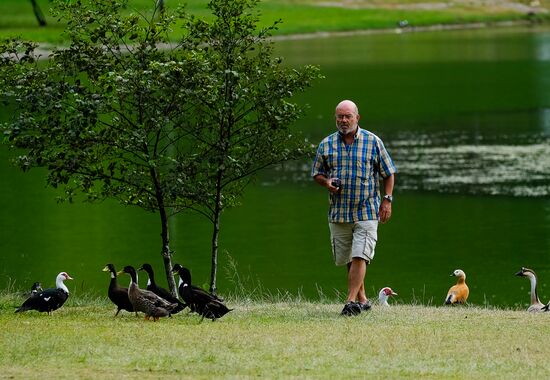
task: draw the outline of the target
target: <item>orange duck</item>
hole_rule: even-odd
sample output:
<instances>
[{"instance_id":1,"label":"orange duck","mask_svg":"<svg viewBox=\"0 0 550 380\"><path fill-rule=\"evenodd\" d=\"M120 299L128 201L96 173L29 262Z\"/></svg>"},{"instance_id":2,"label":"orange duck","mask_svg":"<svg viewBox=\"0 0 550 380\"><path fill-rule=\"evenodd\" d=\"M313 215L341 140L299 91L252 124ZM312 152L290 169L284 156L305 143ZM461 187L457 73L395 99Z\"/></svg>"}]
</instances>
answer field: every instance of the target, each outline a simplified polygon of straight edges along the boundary
<instances>
[{"instance_id":1,"label":"orange duck","mask_svg":"<svg viewBox=\"0 0 550 380\"><path fill-rule=\"evenodd\" d=\"M469 289L465 281L466 276L463 270L457 269L450 275L457 277L457 284L451 287L448 292L446 297L445 304L464 304L469 296Z\"/></svg>"}]
</instances>

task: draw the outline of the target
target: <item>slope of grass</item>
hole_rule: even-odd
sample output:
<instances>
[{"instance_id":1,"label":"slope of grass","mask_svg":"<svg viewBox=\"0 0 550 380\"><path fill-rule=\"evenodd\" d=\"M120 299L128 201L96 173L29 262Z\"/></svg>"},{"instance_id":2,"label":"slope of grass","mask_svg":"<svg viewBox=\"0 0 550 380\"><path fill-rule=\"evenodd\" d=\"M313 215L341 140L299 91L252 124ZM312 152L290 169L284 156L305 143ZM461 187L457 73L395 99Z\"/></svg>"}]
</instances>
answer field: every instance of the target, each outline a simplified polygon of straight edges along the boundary
<instances>
[{"instance_id":1,"label":"slope of grass","mask_svg":"<svg viewBox=\"0 0 550 380\"><path fill-rule=\"evenodd\" d=\"M13 296L0 297L0 341L0 372L4 377L23 378L96 378L109 379L132 378L338 378L348 377L457 379L462 378L547 378L550 374L550 347L546 343L550 331L549 314L531 314L524 311L490 309L475 307L429 307L414 305L399 305L388 308L375 307L369 312L356 317L339 317L340 304L293 301L281 302L227 301L233 311L219 321L211 322L185 312L155 323L127 313L114 319L114 307L103 299L76 299L50 316L33 312L14 314L12 306L21 300Z\"/></svg>"},{"instance_id":2,"label":"slope of grass","mask_svg":"<svg viewBox=\"0 0 550 380\"><path fill-rule=\"evenodd\" d=\"M324 1L320 0L264 0L258 5L262 15L262 25L269 25L274 21L280 19L284 21L277 34L290 34L348 30L395 28L399 21L407 21L410 26L425 26L439 24L457 24L479 22L494 22L506 20L515 21L533 19L543 21L548 19L548 13L541 12L529 16L523 7L527 2L456 1L450 6L441 7L442 1L408 0L395 0L391 1L373 0ZM63 41L62 32L64 28L63 19L59 22L51 16L47 17L49 26L43 27L38 26L29 1L17 0L3 0L0 4L0 37L19 35L26 39L45 43L58 44ZM171 7L184 2L191 13L202 16L210 14L206 8L207 0L189 0L187 1L166 1L167 6ZM130 0L127 11L131 12L138 11L144 14L150 13L154 0ZM48 0L37 0L46 15L51 3ZM539 10L550 10L550 0L540 1ZM502 3L508 4L512 3L517 6L503 6ZM177 39L177 31L173 37Z\"/></svg>"}]
</instances>

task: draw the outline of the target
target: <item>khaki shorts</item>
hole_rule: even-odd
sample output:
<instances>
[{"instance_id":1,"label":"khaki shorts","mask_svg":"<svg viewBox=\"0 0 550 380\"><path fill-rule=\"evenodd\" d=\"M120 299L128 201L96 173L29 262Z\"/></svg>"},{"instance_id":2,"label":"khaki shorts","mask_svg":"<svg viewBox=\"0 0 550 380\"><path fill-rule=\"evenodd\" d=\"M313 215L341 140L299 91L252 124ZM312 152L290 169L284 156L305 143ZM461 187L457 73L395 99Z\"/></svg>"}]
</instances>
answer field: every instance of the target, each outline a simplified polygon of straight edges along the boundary
<instances>
[{"instance_id":1,"label":"khaki shorts","mask_svg":"<svg viewBox=\"0 0 550 380\"><path fill-rule=\"evenodd\" d=\"M352 223L329 223L331 235L331 243L334 260L336 265L344 265L350 263L354 257L363 258L368 263L373 259L375 252L375 248L377 240L377 234L378 220L368 220L366 221L359 221Z\"/></svg>"}]
</instances>

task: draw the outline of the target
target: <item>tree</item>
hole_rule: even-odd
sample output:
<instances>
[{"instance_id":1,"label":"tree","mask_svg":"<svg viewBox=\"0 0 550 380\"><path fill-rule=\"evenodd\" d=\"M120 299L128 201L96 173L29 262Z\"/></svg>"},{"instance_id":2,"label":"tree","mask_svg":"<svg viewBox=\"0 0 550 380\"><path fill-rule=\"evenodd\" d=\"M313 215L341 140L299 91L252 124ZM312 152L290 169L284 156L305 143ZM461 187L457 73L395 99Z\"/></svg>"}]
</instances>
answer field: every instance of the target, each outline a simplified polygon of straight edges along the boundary
<instances>
[{"instance_id":1,"label":"tree","mask_svg":"<svg viewBox=\"0 0 550 380\"><path fill-rule=\"evenodd\" d=\"M67 21L68 48L54 50L45 64L39 63L34 44L13 39L0 44L0 85L4 100L14 110L12 119L2 126L6 142L24 152L15 158L19 168L46 167L48 186L64 188L59 200L73 201L76 194L81 193L91 202L114 198L124 205L134 206L159 214L162 256L169 287L174 294L169 233L169 217L185 210L196 210L213 222L211 291L216 292L217 255L221 213L225 208L234 205L253 175L268 166L301 156L309 148L303 140L290 134L290 126L301 114L301 108L290 100L296 91L304 90L319 74L315 67L306 67L301 70L284 67L280 59L272 58L272 45L266 40L277 25L257 31L256 0L213 0L208 4L215 18L210 22L189 16L181 9L160 11L158 1L151 15L121 15L128 1L96 0L92 2L56 2L57 15ZM177 43L171 43L169 37L173 27L184 24L184 37Z\"/></svg>"},{"instance_id":2,"label":"tree","mask_svg":"<svg viewBox=\"0 0 550 380\"><path fill-rule=\"evenodd\" d=\"M36 0L30 0L33 8L33 12L40 26L46 26L47 23L42 11L40 7L37 3Z\"/></svg>"},{"instance_id":3,"label":"tree","mask_svg":"<svg viewBox=\"0 0 550 380\"><path fill-rule=\"evenodd\" d=\"M47 22L45 17L41 9L36 0L30 0L33 8L33 12L40 26L46 26ZM157 0L156 6L160 12L163 12L165 8L164 0Z\"/></svg>"},{"instance_id":4,"label":"tree","mask_svg":"<svg viewBox=\"0 0 550 380\"><path fill-rule=\"evenodd\" d=\"M172 14L154 11L149 15L120 15L125 1L99 0L91 2L57 2L58 15L68 21L66 32L70 40L70 47L54 50L45 64L40 63L34 52L35 44L13 40L5 41L0 48L1 64L0 83L5 99L13 109L14 118L2 127L7 141L11 146L25 150L15 160L22 170L43 166L48 169L47 183L54 188L64 187L59 199L71 201L77 192L83 193L90 202L113 198L125 205L137 206L160 215L162 245L161 252L170 289L175 292L175 283L171 272L171 254L169 242L169 217L193 204L193 181L187 181L193 174L193 164L184 150L188 132L179 127L187 120L188 94L194 88L193 77L201 64L192 53L178 47L159 49L158 45L168 42L167 37L176 20L184 17L184 13Z\"/></svg>"},{"instance_id":5,"label":"tree","mask_svg":"<svg viewBox=\"0 0 550 380\"><path fill-rule=\"evenodd\" d=\"M293 134L290 127L303 113L303 108L290 100L295 93L304 90L320 77L318 68L309 65L299 70L284 66L281 58L273 57L273 43L268 39L281 21L266 28L258 29L259 16L255 8L259 0L211 0L208 5L215 18L209 22L202 19L191 19L187 26L189 33L181 44L203 56L206 63L199 72L203 82L193 94L193 115L198 116L188 121L189 131L198 143L201 173L207 174L199 181L207 196L200 199L199 210L212 222L211 269L210 291L216 294L218 243L221 227L221 216L224 209L235 204L245 187L256 173L270 166L286 161L302 157L311 148L303 139Z\"/></svg>"}]
</instances>

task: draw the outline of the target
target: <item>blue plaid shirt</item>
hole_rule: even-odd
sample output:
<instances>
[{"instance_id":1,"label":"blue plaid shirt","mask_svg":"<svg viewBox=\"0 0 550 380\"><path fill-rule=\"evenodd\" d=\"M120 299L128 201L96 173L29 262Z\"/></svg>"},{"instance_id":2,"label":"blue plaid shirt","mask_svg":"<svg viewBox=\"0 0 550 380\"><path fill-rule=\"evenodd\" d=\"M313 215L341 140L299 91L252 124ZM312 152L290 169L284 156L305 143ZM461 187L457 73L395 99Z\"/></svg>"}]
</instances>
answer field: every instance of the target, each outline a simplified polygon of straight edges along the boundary
<instances>
[{"instance_id":1,"label":"blue plaid shirt","mask_svg":"<svg viewBox=\"0 0 550 380\"><path fill-rule=\"evenodd\" d=\"M329 221L336 223L348 223L366 220L378 220L378 212L380 204L380 177L386 178L397 172L396 168L381 139L372 133L358 127L354 142L350 145L346 145L338 132L331 134L320 142L311 172L313 177L320 174L330 178L339 178L342 182L339 193L330 193Z\"/></svg>"}]
</instances>

